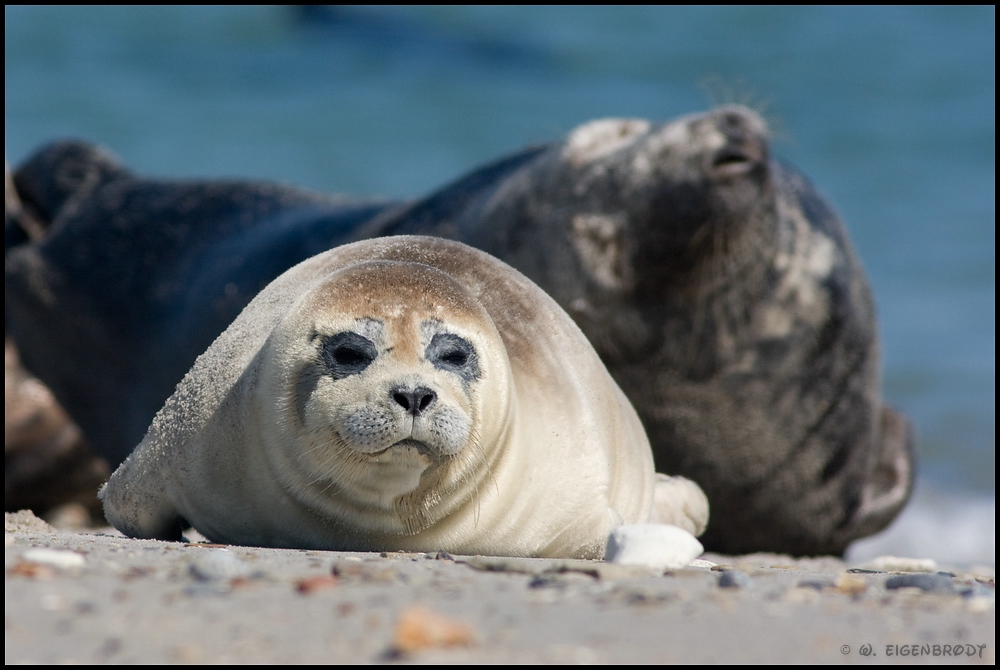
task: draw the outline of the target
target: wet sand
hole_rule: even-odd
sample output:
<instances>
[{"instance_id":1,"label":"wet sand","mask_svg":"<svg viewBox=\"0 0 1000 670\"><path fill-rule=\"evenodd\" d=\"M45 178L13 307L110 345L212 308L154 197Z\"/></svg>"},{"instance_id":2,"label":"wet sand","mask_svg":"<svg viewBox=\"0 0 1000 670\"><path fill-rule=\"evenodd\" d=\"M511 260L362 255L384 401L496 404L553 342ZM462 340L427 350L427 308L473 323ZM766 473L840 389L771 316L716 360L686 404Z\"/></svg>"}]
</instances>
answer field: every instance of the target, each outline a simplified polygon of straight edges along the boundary
<instances>
[{"instance_id":1,"label":"wet sand","mask_svg":"<svg viewBox=\"0 0 1000 670\"><path fill-rule=\"evenodd\" d=\"M134 540L111 531L61 532L24 512L5 515L5 663L174 663L178 662L293 663L581 663L788 662L835 663L926 662L995 663L995 587L993 566L961 569L934 566L934 572L914 573L919 563L873 566L863 571L836 558L797 559L770 554L730 557L706 554L698 565L661 574L643 568L588 561L495 558L403 553L379 554L270 549Z\"/></svg>"}]
</instances>

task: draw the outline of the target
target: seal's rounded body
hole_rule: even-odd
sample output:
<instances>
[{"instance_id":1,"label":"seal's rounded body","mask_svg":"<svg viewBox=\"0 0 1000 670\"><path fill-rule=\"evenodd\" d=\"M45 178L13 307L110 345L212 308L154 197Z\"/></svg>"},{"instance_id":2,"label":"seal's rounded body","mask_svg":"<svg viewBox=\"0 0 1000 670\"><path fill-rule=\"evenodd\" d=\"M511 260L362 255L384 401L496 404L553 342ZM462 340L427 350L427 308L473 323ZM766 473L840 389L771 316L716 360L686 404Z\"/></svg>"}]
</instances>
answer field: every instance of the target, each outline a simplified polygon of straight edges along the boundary
<instances>
[{"instance_id":1,"label":"seal's rounded body","mask_svg":"<svg viewBox=\"0 0 1000 670\"><path fill-rule=\"evenodd\" d=\"M578 328L548 296L515 270L481 252L454 242L414 236L356 243L325 252L292 268L266 287L198 360L153 422L146 437L112 477L102 493L108 520L125 533L139 537L177 538L184 519L215 542L324 549L444 551L501 555L601 557L609 531L617 524L649 521L654 507L654 473L649 445L637 416Z\"/></svg>"}]
</instances>

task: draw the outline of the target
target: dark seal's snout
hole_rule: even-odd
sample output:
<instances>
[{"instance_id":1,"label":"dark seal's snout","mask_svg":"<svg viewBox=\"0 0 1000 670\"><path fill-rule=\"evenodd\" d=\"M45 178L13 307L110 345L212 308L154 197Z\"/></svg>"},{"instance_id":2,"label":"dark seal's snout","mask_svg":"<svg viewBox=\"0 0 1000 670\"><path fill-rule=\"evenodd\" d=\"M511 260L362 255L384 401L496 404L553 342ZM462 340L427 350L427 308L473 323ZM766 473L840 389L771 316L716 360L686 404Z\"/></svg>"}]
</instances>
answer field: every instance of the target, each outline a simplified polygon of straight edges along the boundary
<instances>
[{"instance_id":1,"label":"dark seal's snout","mask_svg":"<svg viewBox=\"0 0 1000 670\"><path fill-rule=\"evenodd\" d=\"M725 142L722 147L713 152L711 159L711 168L718 177L739 176L757 168L763 168L769 157L767 127L761 118L750 110L742 107L732 106L710 113L710 118L717 131L723 135Z\"/></svg>"}]
</instances>

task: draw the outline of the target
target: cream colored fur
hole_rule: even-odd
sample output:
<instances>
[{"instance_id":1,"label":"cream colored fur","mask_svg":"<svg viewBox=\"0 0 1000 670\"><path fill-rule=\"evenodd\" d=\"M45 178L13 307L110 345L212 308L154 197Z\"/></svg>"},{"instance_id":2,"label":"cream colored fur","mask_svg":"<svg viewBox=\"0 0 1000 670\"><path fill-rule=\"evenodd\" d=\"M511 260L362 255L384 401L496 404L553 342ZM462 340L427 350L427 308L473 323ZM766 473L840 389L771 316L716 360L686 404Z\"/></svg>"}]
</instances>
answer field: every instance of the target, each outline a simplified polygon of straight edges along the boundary
<instances>
[{"instance_id":1,"label":"cream colored fur","mask_svg":"<svg viewBox=\"0 0 1000 670\"><path fill-rule=\"evenodd\" d=\"M458 243L433 238L397 237L358 242L323 253L294 267L266 287L196 363L157 416L144 439L101 492L110 523L133 537L176 537L182 518L215 542L322 549L444 551L471 554L599 558L615 524L650 522L658 486L656 520L669 521L700 532L708 518L700 488L664 481L655 484L650 446L637 416L581 332L556 303L517 271L488 255ZM324 341L343 332L357 333L373 343L378 355L360 372L336 379L322 366ZM477 375L466 379L429 361L424 355L434 335L462 338L475 349ZM423 389L427 411L413 417L394 398L403 389Z\"/></svg>"}]
</instances>

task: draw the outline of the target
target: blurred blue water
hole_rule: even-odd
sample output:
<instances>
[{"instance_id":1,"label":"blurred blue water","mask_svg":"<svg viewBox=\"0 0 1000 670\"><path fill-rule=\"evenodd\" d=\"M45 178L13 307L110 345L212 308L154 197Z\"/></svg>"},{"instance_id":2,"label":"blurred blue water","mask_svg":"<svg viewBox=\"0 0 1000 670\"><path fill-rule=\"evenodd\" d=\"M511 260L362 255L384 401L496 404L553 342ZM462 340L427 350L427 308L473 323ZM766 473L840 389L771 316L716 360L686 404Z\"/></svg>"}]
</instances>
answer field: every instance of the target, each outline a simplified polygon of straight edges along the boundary
<instances>
[{"instance_id":1,"label":"blurred blue water","mask_svg":"<svg viewBox=\"0 0 1000 670\"><path fill-rule=\"evenodd\" d=\"M776 130L776 150L809 175L843 215L870 275L882 323L885 395L913 419L919 434L921 482L935 488L993 498L995 482L995 8L362 8L298 12L283 8L79 8L5 7L5 153L14 165L42 142L67 135L86 138L108 146L136 170L157 175L259 177L322 190L364 195L419 196L481 163L530 143L558 138L580 122L605 115L666 119L723 102L746 102L763 112Z\"/></svg>"}]
</instances>

